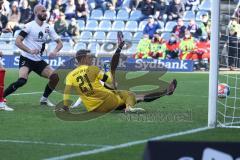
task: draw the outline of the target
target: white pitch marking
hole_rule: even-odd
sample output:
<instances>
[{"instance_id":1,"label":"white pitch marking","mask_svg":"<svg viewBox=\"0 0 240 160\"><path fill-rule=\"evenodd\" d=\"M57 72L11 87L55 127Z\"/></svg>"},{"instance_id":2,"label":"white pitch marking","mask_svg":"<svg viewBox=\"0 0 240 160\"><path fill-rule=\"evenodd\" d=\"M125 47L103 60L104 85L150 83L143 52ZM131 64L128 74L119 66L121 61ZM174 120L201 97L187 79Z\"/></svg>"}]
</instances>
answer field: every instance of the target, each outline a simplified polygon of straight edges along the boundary
<instances>
[{"instance_id":1,"label":"white pitch marking","mask_svg":"<svg viewBox=\"0 0 240 160\"><path fill-rule=\"evenodd\" d=\"M42 94L44 92L29 92L27 93L18 93L9 95L9 96L13 96L26 95L38 94Z\"/></svg>"},{"instance_id":2,"label":"white pitch marking","mask_svg":"<svg viewBox=\"0 0 240 160\"><path fill-rule=\"evenodd\" d=\"M207 130L212 128L206 127L200 127L202 128L198 128L185 131L169 134L164 135L155 137L152 138L135 141L130 142L116 145L112 146L102 147L104 148L94 149L92 150L75 153L65 155L54 157L48 158L44 160L64 160L69 158L80 157L82 156L95 154L109 151L117 149L125 148L128 147L141 144L146 143L149 141L156 140L160 140L174 137L179 136L195 133Z\"/></svg>"},{"instance_id":3,"label":"white pitch marking","mask_svg":"<svg viewBox=\"0 0 240 160\"><path fill-rule=\"evenodd\" d=\"M99 147L108 147L111 145L105 145L89 144L83 144L79 143L81 144L75 143L70 144L64 143L51 142L37 141L30 141L16 140L12 140L8 139L4 140L3 139L1 140L0 138L0 143L14 143L29 144L34 144L49 145L65 146L84 146Z\"/></svg>"}]
</instances>

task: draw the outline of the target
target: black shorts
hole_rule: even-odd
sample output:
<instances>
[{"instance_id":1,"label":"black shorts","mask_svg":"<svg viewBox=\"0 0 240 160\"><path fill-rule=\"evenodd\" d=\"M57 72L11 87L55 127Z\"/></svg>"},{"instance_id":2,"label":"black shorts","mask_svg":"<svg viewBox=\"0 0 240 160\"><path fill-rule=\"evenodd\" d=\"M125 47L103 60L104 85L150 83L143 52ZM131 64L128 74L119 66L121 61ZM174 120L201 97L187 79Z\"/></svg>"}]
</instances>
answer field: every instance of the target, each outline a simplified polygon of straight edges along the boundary
<instances>
[{"instance_id":1,"label":"black shorts","mask_svg":"<svg viewBox=\"0 0 240 160\"><path fill-rule=\"evenodd\" d=\"M27 58L21 55L20 57L19 64L19 68L23 67L24 66L29 68L29 74L32 70L33 71L39 75L41 76L42 71L47 67L45 66L49 66L48 65L44 60L38 61L34 61Z\"/></svg>"}]
</instances>

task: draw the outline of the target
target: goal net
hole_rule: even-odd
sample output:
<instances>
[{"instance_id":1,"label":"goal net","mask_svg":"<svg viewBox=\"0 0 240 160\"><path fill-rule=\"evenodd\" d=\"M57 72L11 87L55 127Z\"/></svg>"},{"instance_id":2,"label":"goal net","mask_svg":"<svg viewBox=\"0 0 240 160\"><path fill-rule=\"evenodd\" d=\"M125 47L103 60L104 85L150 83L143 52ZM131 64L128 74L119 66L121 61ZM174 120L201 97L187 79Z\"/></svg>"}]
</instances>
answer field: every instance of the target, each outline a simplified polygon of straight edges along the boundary
<instances>
[{"instance_id":1,"label":"goal net","mask_svg":"<svg viewBox=\"0 0 240 160\"><path fill-rule=\"evenodd\" d=\"M224 98L217 98L217 124L219 127L223 127L240 128L240 68L240 26L240 13L239 4L238 0L234 1L230 0L225 1L221 0L220 9L220 30L219 55L219 66L218 83L224 83L228 85L230 89L230 94Z\"/></svg>"}]
</instances>

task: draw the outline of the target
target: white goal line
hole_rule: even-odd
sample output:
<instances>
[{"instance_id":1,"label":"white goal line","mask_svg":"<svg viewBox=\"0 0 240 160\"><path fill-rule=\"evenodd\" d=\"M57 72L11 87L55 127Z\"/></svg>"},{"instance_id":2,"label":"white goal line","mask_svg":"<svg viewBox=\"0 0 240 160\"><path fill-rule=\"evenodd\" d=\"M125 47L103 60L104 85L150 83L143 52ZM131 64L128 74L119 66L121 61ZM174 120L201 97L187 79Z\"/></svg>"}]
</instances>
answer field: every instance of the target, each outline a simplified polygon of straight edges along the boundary
<instances>
[{"instance_id":1,"label":"white goal line","mask_svg":"<svg viewBox=\"0 0 240 160\"><path fill-rule=\"evenodd\" d=\"M205 127L200 127L202 128L198 128L185 131L174 133L164 135L155 137L152 138L135 141L124 143L116 145L104 147L102 148L85 151L80 152L76 153L68 154L60 156L52 157L43 160L63 160L76 157L80 157L83 156L96 154L105 152L113 150L118 149L129 147L146 143L149 141L157 140L161 140L169 138L174 138L172 137L180 136L184 135L191 134L203 131L210 129L212 129L213 128Z\"/></svg>"}]
</instances>

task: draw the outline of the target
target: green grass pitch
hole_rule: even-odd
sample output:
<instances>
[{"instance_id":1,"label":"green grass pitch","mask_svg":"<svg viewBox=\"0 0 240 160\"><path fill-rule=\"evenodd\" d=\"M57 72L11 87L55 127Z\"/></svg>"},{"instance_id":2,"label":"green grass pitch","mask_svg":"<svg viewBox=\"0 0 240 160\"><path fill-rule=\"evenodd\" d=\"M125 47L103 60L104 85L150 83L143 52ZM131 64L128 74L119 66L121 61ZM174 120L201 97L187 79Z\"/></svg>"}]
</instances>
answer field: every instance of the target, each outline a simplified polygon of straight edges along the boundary
<instances>
[{"instance_id":1,"label":"green grass pitch","mask_svg":"<svg viewBox=\"0 0 240 160\"><path fill-rule=\"evenodd\" d=\"M25 159L42 159L86 151L107 146L115 145L149 138L193 129L206 126L207 125L208 83L208 74L171 73L167 73L161 78L168 81L175 77L178 81L178 87L173 96L166 96L154 101L150 103L141 103L137 105L147 110L147 113L143 115L128 115L118 112L114 112L102 117L85 122L69 122L58 119L55 115L52 108L42 107L39 104L39 99L42 94L37 92L42 92L47 82L48 81L38 77L36 74L32 73L29 78L27 85L21 88L13 95L8 97L8 105L14 108L15 112L0 112L0 159L8 160ZM240 133L238 129L229 129L217 128L189 135L174 137L166 140L182 141L180 140L193 141L240 141ZM106 160L140 160L142 156L145 144L142 144L134 146L86 156L72 158L70 159L93 160L103 159ZM18 73L16 69L8 69L5 81L6 86L17 79ZM63 96L59 93L53 93L49 98L56 103L60 101ZM30 93L35 92L31 94L20 94L23 93Z\"/></svg>"}]
</instances>

